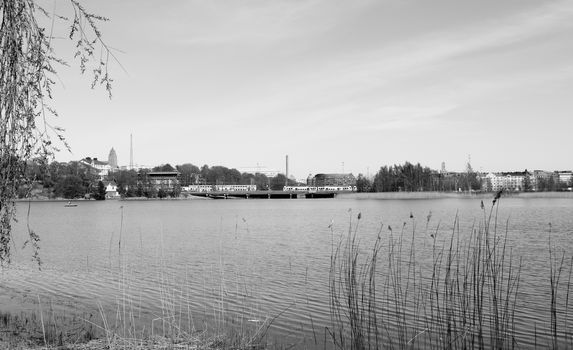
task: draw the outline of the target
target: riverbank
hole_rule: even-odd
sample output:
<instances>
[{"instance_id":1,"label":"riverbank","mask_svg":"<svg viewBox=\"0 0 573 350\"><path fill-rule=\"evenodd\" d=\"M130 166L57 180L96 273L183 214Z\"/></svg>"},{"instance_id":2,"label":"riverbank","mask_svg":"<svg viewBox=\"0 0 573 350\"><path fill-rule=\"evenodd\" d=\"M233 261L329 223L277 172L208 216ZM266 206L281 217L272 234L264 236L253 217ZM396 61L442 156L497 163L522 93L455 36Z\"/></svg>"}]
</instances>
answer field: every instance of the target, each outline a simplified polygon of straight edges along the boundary
<instances>
[{"instance_id":1,"label":"riverbank","mask_svg":"<svg viewBox=\"0 0 573 350\"><path fill-rule=\"evenodd\" d=\"M39 316L35 313L25 313L13 314L0 312L0 349L13 350L45 350L49 349L58 350L107 350L111 349L134 350L155 349L159 350L176 349L208 349L212 350L227 349L256 349L261 350L266 348L263 340L267 327L266 323L260 328L261 332L255 332L246 338L222 333L215 335L209 334L205 331L198 331L191 334L184 333L168 336L157 335L144 337L136 335L126 337L119 335L111 329L106 329L82 318L73 318L68 315L49 315Z\"/></svg>"},{"instance_id":2,"label":"riverbank","mask_svg":"<svg viewBox=\"0 0 573 350\"><path fill-rule=\"evenodd\" d=\"M404 200L413 199L418 200L425 199L429 200L436 199L459 198L460 199L492 199L495 193L487 192L474 193L462 192L379 192L371 193L344 192L337 194L336 198L343 199L368 199L391 200ZM509 193L504 193L501 197L520 198L526 198L530 199L537 198L550 198L573 199L573 192L513 192Z\"/></svg>"},{"instance_id":3,"label":"riverbank","mask_svg":"<svg viewBox=\"0 0 573 350\"><path fill-rule=\"evenodd\" d=\"M335 198L344 199L358 199L399 200L406 200L410 199L421 200L445 199L449 198L470 199L486 199L493 198L494 193L490 192L474 192L470 193L466 192L372 192L341 192L336 194ZM548 198L573 199L573 192L505 192L501 197L516 198L525 198L529 199L538 198ZM144 197L112 198L106 200L133 201L175 201L198 200L212 200L213 198L202 196L187 195L175 198L150 198ZM35 198L16 199L17 202L66 202L70 201L75 202L84 202L95 201L92 199L75 199L71 200L62 198L49 198L37 197Z\"/></svg>"}]
</instances>

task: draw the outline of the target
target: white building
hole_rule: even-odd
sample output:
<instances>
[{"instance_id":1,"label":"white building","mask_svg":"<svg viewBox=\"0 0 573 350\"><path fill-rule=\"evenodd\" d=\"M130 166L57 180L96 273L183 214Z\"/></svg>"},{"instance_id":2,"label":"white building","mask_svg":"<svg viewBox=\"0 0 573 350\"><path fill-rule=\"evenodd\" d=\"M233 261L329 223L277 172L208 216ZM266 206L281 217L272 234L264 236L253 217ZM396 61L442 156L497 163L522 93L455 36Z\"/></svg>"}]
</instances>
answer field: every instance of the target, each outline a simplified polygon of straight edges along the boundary
<instances>
[{"instance_id":1,"label":"white building","mask_svg":"<svg viewBox=\"0 0 573 350\"><path fill-rule=\"evenodd\" d=\"M93 158L87 157L79 161L79 163L82 164L87 167L92 171L102 178L105 176L107 176L112 168L108 162L100 161L96 158Z\"/></svg>"},{"instance_id":2,"label":"white building","mask_svg":"<svg viewBox=\"0 0 573 350\"><path fill-rule=\"evenodd\" d=\"M571 171L559 171L558 174L558 178L559 182L565 184L569 185L571 182L572 177L573 179L573 172Z\"/></svg>"},{"instance_id":3,"label":"white building","mask_svg":"<svg viewBox=\"0 0 573 350\"><path fill-rule=\"evenodd\" d=\"M279 173L279 171L274 169L270 169L266 167L262 166L257 166L255 167L246 167L238 168L237 171L238 169L241 173L258 174L256 173L261 174L266 176L270 178L277 176Z\"/></svg>"},{"instance_id":4,"label":"white building","mask_svg":"<svg viewBox=\"0 0 573 350\"><path fill-rule=\"evenodd\" d=\"M491 173L487 174L485 178L488 189L495 192L500 190L515 191L520 191L524 190L525 180L526 182L526 177L529 177L530 185L532 189L535 188L535 178L531 176L530 172L504 172L500 173Z\"/></svg>"},{"instance_id":5,"label":"white building","mask_svg":"<svg viewBox=\"0 0 573 350\"><path fill-rule=\"evenodd\" d=\"M117 190L117 183L116 185L115 181L111 181L107 182L108 181L104 182L106 194L106 198L112 199L110 198L115 198L119 197L119 194Z\"/></svg>"}]
</instances>

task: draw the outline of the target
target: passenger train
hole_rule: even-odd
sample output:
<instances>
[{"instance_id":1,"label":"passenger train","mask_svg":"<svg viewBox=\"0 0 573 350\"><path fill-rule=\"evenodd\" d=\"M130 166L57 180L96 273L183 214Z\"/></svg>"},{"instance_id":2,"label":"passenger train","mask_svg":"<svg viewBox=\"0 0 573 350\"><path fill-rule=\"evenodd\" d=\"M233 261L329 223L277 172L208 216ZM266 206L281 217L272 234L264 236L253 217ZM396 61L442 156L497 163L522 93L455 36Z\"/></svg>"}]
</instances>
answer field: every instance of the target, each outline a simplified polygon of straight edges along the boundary
<instances>
[{"instance_id":1,"label":"passenger train","mask_svg":"<svg viewBox=\"0 0 573 350\"><path fill-rule=\"evenodd\" d=\"M352 192L356 191L356 186L321 186L317 187L313 186L284 186L282 191L293 192Z\"/></svg>"}]
</instances>

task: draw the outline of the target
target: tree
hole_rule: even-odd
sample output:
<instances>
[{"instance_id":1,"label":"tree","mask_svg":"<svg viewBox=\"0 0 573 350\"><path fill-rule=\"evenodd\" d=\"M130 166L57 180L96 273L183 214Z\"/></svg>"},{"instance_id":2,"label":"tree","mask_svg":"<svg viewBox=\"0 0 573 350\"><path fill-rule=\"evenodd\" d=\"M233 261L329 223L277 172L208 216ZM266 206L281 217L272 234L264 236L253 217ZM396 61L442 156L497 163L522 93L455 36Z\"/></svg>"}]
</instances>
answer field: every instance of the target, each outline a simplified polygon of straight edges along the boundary
<instances>
[{"instance_id":1,"label":"tree","mask_svg":"<svg viewBox=\"0 0 573 350\"><path fill-rule=\"evenodd\" d=\"M136 190L138 182L138 173L134 170L118 170L115 172L110 174L109 178L114 180L117 184L118 188L118 192L121 196L126 197L133 197L137 195Z\"/></svg>"},{"instance_id":2,"label":"tree","mask_svg":"<svg viewBox=\"0 0 573 350\"><path fill-rule=\"evenodd\" d=\"M289 186L296 185L296 181L294 181L291 179L287 179L285 175L283 174L277 174L276 176L270 179L270 189L273 190L282 190L285 185L285 184Z\"/></svg>"},{"instance_id":3,"label":"tree","mask_svg":"<svg viewBox=\"0 0 573 350\"><path fill-rule=\"evenodd\" d=\"M557 191L557 186L559 181L559 177L554 173L547 179L547 186L546 190L549 191ZM557 178L557 182L556 180Z\"/></svg>"},{"instance_id":4,"label":"tree","mask_svg":"<svg viewBox=\"0 0 573 350\"><path fill-rule=\"evenodd\" d=\"M169 196L172 198L177 198L181 195L182 189L180 184L175 184L171 189L169 192Z\"/></svg>"},{"instance_id":5,"label":"tree","mask_svg":"<svg viewBox=\"0 0 573 350\"><path fill-rule=\"evenodd\" d=\"M83 185L82 180L79 176L75 175L67 175L55 186L54 190L54 194L58 197L62 197L68 199L80 198L84 196L86 192L86 189Z\"/></svg>"},{"instance_id":6,"label":"tree","mask_svg":"<svg viewBox=\"0 0 573 350\"><path fill-rule=\"evenodd\" d=\"M168 162L167 164L161 165L153 168L152 171L157 172L171 172L176 171L176 169L172 167Z\"/></svg>"},{"instance_id":7,"label":"tree","mask_svg":"<svg viewBox=\"0 0 573 350\"><path fill-rule=\"evenodd\" d=\"M363 176L363 174L359 174L356 182L357 192L370 192L372 187L371 183L369 179Z\"/></svg>"},{"instance_id":8,"label":"tree","mask_svg":"<svg viewBox=\"0 0 573 350\"><path fill-rule=\"evenodd\" d=\"M168 194L163 188L160 188L157 192L157 197L161 199L166 198Z\"/></svg>"},{"instance_id":9,"label":"tree","mask_svg":"<svg viewBox=\"0 0 573 350\"><path fill-rule=\"evenodd\" d=\"M526 169L524 173L524 177L522 186L524 192L529 192L533 190L530 173Z\"/></svg>"},{"instance_id":10,"label":"tree","mask_svg":"<svg viewBox=\"0 0 573 350\"><path fill-rule=\"evenodd\" d=\"M56 65L65 64L64 60L56 57L52 43L52 30L47 30L40 24L44 21L52 26L55 21L66 21L66 26L69 30L69 38L76 43L74 53L79 62L80 72L93 72L92 87L102 84L111 96L111 79L108 73L108 60L113 55L102 40L101 33L97 27L97 22L107 19L88 13L77 0L68 0L74 16L67 19L63 16L51 15L33 0L0 0L0 182L0 263L10 263L11 233L11 223L15 216L15 200L18 186L25 178L26 163L31 158L49 159L56 150L51 138L57 138L69 149L62 134L63 130L48 123L48 115L58 115L49 102L52 98L52 87L55 81ZM29 229L29 240L34 247L38 247L39 237ZM95 52L103 52L103 59L93 57ZM36 250L34 257L39 261Z\"/></svg>"},{"instance_id":11,"label":"tree","mask_svg":"<svg viewBox=\"0 0 573 350\"><path fill-rule=\"evenodd\" d=\"M182 186L186 186L196 184L196 181L199 176L200 172L200 169L196 166L192 164L188 163L184 163L186 164L178 165L176 167L177 171L179 171L181 175L180 174L181 184Z\"/></svg>"},{"instance_id":12,"label":"tree","mask_svg":"<svg viewBox=\"0 0 573 350\"><path fill-rule=\"evenodd\" d=\"M481 182L477 175L477 174L473 169L470 163L468 161L466 168L466 173L462 175L464 176L463 182L468 190L468 191L475 190L479 190L481 187Z\"/></svg>"},{"instance_id":13,"label":"tree","mask_svg":"<svg viewBox=\"0 0 573 350\"><path fill-rule=\"evenodd\" d=\"M96 200L105 200L106 194L106 189L104 183L101 181L99 181L98 184L98 188L96 193L94 197L95 197Z\"/></svg>"},{"instance_id":14,"label":"tree","mask_svg":"<svg viewBox=\"0 0 573 350\"><path fill-rule=\"evenodd\" d=\"M259 173L254 174L248 173L242 173L240 177L239 184L244 185L256 185L257 190L268 190L270 181L268 177L266 175Z\"/></svg>"}]
</instances>

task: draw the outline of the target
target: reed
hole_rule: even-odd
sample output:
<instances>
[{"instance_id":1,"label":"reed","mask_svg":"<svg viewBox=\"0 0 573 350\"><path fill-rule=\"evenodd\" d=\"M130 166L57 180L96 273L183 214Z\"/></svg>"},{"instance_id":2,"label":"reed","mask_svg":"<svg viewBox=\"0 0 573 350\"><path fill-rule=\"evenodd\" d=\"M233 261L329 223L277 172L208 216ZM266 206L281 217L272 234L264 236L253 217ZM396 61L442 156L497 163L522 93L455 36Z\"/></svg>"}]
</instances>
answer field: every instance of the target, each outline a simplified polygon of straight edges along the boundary
<instances>
[{"instance_id":1,"label":"reed","mask_svg":"<svg viewBox=\"0 0 573 350\"><path fill-rule=\"evenodd\" d=\"M74 344L92 341L96 344L86 345L85 349L214 349L261 349L267 347L267 332L279 315L268 317L261 309L252 287L247 282L247 276L254 272L238 270L229 273L225 258L225 253L222 247L220 262L209 268L205 266L203 273L191 276L189 272L182 278L179 270L173 270L172 265L176 263L164 255L161 242L156 242L157 251L155 256L141 250L141 255L129 254L129 240L122 240L123 220L119 227L119 234L110 238L109 259L102 264L108 269L102 272L109 274L107 280L114 280L109 286L109 294L94 302L94 307L87 305L79 306L77 314L72 310L39 296L35 302L35 312L19 316L7 313L0 313L0 348L4 348L2 342L4 333L14 335L14 341L27 342L33 347L77 349ZM205 280L203 298L197 296L197 281ZM151 290L158 296L152 300L145 296L145 290ZM204 313L198 308L197 304L204 304ZM91 314L83 312L86 308L93 309Z\"/></svg>"},{"instance_id":2,"label":"reed","mask_svg":"<svg viewBox=\"0 0 573 350\"><path fill-rule=\"evenodd\" d=\"M276 318L262 316L255 302L251 300L244 276L227 276L225 271L224 252L221 252L220 265L204 271L202 279L212 278L204 287L204 313L198 313L192 291L196 282L187 272L184 279L169 267L174 263L164 256L162 246L162 238L157 243L157 252L154 262L135 261L127 254L121 254L128 247L121 239L122 226L120 226L120 234L117 240L117 251L112 251L113 234L110 240L110 254L117 254L117 260L110 258L110 262L117 261L117 266L110 265L109 273L113 274L116 281L116 294L114 306L98 304L100 322L92 323L99 331L108 349L136 349L157 346L191 348L230 349L260 349L266 347L266 333ZM144 301L142 286L158 291L158 296L151 306ZM231 312L226 308L229 303L241 304L242 309L241 313ZM146 265L146 276L141 276L137 263ZM147 254L141 251L141 258ZM164 237L161 231L158 237Z\"/></svg>"},{"instance_id":3,"label":"reed","mask_svg":"<svg viewBox=\"0 0 573 350\"><path fill-rule=\"evenodd\" d=\"M46 347L61 347L67 344L85 343L97 338L99 336L96 328L90 322L94 320L94 316L86 313L67 313L54 309L50 302L45 308L44 306L36 312L32 311L22 311L18 313L0 312L0 348L5 345L9 348L35 348L39 345ZM6 344L1 343L5 340Z\"/></svg>"},{"instance_id":4,"label":"reed","mask_svg":"<svg viewBox=\"0 0 573 350\"><path fill-rule=\"evenodd\" d=\"M468 233L462 234L458 215L454 220L451 236L443 237L440 229L429 230L430 213L427 219L425 231L417 229L415 218L411 214L409 223L405 222L397 235L390 226L381 225L375 241L368 250L364 249L358 234L361 215L351 219L347 234L336 242L333 237L329 278L331 325L327 330L334 348L344 349L517 349L532 345L520 340L516 328L516 313L519 307L518 300L522 260L514 255L508 240L508 223L498 225L498 212L501 193L497 193L489 210L482 204L483 217L475 222ZM573 341L568 312L573 258L568 265L564 253L556 254L550 242L549 249L550 276L547 282L551 297L548 304L550 319L550 343L538 345L554 349L571 347ZM421 247L414 242L428 235L433 240L431 246ZM419 263L417 258L431 255L432 265ZM386 230L387 242L383 237Z\"/></svg>"},{"instance_id":5,"label":"reed","mask_svg":"<svg viewBox=\"0 0 573 350\"><path fill-rule=\"evenodd\" d=\"M264 348L266 343L266 334L275 318L259 317L253 321L253 310L247 310L241 315L236 315L226 311L222 304L227 303L229 297L225 288L221 286L221 294L215 297L216 301L208 315L195 315L191 309L192 300L185 281L176 282L163 268L158 273L155 288L159 289L159 297L152 307L155 311L144 310L139 288L134 287L135 274L129 271L126 265L125 270L120 276L121 280L118 284L118 293L115 306L111 308L107 305L98 304L99 320L88 322L95 328L108 349L126 349L153 348L160 345L166 348L179 347L190 348L229 349L257 349ZM208 316L211 321L201 319Z\"/></svg>"}]
</instances>

